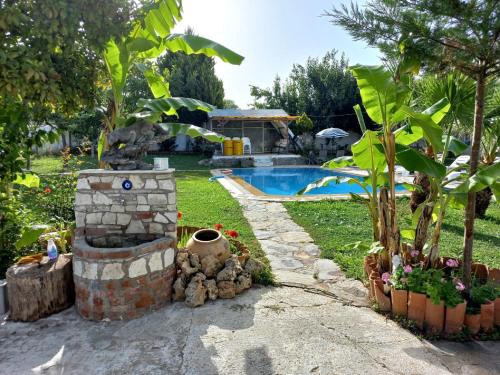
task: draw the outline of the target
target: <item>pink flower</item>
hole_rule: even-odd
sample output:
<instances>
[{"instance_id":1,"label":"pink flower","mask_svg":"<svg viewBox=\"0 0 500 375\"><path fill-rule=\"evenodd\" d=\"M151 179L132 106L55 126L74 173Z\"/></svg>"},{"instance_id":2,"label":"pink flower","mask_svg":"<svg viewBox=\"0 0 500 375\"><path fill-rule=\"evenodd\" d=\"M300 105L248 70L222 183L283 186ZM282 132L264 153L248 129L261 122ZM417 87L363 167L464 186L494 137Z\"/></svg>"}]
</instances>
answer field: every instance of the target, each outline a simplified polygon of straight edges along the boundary
<instances>
[{"instance_id":1,"label":"pink flower","mask_svg":"<svg viewBox=\"0 0 500 375\"><path fill-rule=\"evenodd\" d=\"M386 272L381 275L381 279L386 283L387 283L391 276L391 274L387 272Z\"/></svg>"},{"instance_id":2,"label":"pink flower","mask_svg":"<svg viewBox=\"0 0 500 375\"><path fill-rule=\"evenodd\" d=\"M411 257L415 258L419 256L420 254L421 253L417 250L412 250L410 253Z\"/></svg>"},{"instance_id":3,"label":"pink flower","mask_svg":"<svg viewBox=\"0 0 500 375\"><path fill-rule=\"evenodd\" d=\"M463 291L465 289L465 285L460 281L456 282L455 286L458 291Z\"/></svg>"},{"instance_id":4,"label":"pink flower","mask_svg":"<svg viewBox=\"0 0 500 375\"><path fill-rule=\"evenodd\" d=\"M453 259L448 259L446 262L446 266L453 268L455 268L459 266L459 264L457 260Z\"/></svg>"},{"instance_id":5,"label":"pink flower","mask_svg":"<svg viewBox=\"0 0 500 375\"><path fill-rule=\"evenodd\" d=\"M411 265L407 265L403 267L403 269L405 273L409 273L412 272L412 267Z\"/></svg>"}]
</instances>

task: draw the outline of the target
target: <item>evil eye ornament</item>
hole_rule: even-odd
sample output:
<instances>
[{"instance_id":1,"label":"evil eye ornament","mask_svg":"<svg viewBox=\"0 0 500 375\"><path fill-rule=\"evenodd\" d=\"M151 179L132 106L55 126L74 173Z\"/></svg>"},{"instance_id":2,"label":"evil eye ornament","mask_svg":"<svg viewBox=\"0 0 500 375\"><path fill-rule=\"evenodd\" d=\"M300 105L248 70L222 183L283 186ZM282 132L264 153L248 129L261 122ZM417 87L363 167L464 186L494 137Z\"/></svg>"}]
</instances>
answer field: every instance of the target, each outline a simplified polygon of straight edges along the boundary
<instances>
[{"instance_id":1,"label":"evil eye ornament","mask_svg":"<svg viewBox=\"0 0 500 375\"><path fill-rule=\"evenodd\" d=\"M122 183L122 188L127 191L132 189L133 185L131 181L129 180L124 180Z\"/></svg>"}]
</instances>

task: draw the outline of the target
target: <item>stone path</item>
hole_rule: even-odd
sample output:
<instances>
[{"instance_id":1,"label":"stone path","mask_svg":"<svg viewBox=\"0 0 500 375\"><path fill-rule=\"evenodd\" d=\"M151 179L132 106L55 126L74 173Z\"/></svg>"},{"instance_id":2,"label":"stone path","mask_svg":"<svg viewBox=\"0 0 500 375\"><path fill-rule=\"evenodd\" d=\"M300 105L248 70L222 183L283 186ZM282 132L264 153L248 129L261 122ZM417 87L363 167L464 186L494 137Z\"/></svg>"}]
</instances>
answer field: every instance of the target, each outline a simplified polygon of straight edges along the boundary
<instances>
[{"instance_id":1,"label":"stone path","mask_svg":"<svg viewBox=\"0 0 500 375\"><path fill-rule=\"evenodd\" d=\"M199 308L191 309L183 303L175 303L158 311L128 322L92 322L81 319L72 308L63 312L30 324L3 322L0 327L0 375L51 374L68 375L214 375L333 374L399 374L424 375L461 374L498 374L500 370L498 360L499 342L458 344L443 342L429 343L421 340L369 309L347 306L327 297L290 287L273 288L255 287L233 299L210 302Z\"/></svg>"},{"instance_id":2,"label":"stone path","mask_svg":"<svg viewBox=\"0 0 500 375\"><path fill-rule=\"evenodd\" d=\"M359 281L346 278L337 265L333 261L326 259L319 259L320 250L308 233L299 225L292 220L283 204L278 202L254 199L226 184L224 180L218 180L222 185L226 187L234 198L239 202L243 209L243 213L253 230L255 235L271 264L272 269L279 282L288 285L292 284L325 290L347 303L359 306L368 306L367 290Z\"/></svg>"}]
</instances>

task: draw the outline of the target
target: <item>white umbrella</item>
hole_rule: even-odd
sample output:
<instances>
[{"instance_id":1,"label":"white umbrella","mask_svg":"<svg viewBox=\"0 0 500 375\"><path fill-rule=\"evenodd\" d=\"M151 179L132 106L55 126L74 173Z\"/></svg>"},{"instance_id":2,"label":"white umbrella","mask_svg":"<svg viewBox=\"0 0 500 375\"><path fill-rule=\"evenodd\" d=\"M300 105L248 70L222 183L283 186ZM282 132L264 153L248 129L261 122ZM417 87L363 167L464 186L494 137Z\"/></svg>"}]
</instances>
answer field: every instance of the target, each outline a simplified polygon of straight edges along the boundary
<instances>
[{"instance_id":1,"label":"white umbrella","mask_svg":"<svg viewBox=\"0 0 500 375\"><path fill-rule=\"evenodd\" d=\"M340 138L347 137L349 134L345 131L341 129L337 128L328 128L323 130L322 130L316 134L317 139L318 138Z\"/></svg>"}]
</instances>

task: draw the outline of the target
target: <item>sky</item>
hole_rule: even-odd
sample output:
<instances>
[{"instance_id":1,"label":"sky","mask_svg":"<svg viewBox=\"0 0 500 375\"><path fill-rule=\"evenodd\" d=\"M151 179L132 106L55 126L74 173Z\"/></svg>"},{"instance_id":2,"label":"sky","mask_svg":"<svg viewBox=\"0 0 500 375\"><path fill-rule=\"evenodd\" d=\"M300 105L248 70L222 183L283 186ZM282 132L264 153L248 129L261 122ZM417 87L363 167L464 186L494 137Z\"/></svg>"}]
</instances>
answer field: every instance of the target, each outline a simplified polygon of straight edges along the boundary
<instances>
[{"instance_id":1,"label":"sky","mask_svg":"<svg viewBox=\"0 0 500 375\"><path fill-rule=\"evenodd\" d=\"M304 64L308 57L322 57L328 50L335 49L345 53L351 64L376 64L380 63L378 50L369 47L363 42L356 42L341 28L330 23L328 18L320 15L343 2L338 0L183 0L183 19L176 27L173 32L184 32L188 26L192 26L197 34L215 41L246 57L240 66L216 61L216 74L223 80L226 99L233 99L240 108L249 108L253 100L250 94L250 85L269 88L277 74L283 77L288 76L294 63Z\"/></svg>"}]
</instances>

